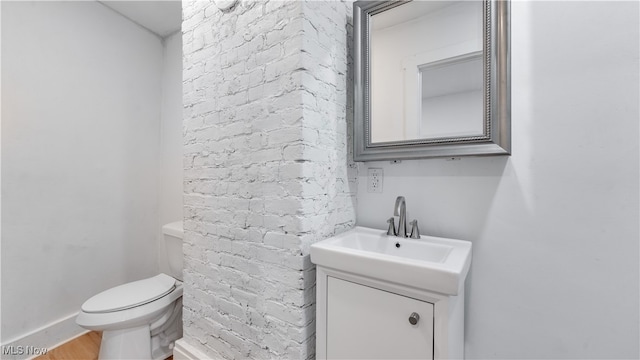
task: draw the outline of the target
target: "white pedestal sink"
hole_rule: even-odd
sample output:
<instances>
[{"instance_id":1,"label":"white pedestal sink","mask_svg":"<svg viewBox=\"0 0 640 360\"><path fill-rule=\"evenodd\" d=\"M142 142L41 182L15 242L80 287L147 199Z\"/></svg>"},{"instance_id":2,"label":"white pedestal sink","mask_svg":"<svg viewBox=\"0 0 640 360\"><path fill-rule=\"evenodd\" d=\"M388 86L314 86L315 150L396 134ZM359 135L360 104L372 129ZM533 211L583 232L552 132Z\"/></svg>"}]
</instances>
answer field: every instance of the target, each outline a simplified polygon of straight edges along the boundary
<instances>
[{"instance_id":1,"label":"white pedestal sink","mask_svg":"<svg viewBox=\"0 0 640 360\"><path fill-rule=\"evenodd\" d=\"M385 231L361 227L357 227L344 233L311 245L311 261L317 265L317 304L316 355L318 359L345 358L396 359L407 358L463 358L464 284L471 262L471 243L466 241L426 236L416 239L388 236Z\"/></svg>"}]
</instances>

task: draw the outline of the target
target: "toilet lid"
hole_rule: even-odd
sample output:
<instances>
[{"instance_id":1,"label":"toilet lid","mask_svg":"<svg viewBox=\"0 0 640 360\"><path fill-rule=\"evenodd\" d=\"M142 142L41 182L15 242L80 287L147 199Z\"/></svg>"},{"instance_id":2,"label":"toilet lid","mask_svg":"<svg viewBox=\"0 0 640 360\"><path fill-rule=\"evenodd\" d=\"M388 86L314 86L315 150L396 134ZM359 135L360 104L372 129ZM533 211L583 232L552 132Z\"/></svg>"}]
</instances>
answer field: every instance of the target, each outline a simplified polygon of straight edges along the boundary
<instances>
[{"instance_id":1,"label":"toilet lid","mask_svg":"<svg viewBox=\"0 0 640 360\"><path fill-rule=\"evenodd\" d=\"M82 306L83 311L89 313L98 313L120 311L149 303L166 295L175 289L175 279L165 274L160 274L156 276L142 280L132 282L115 287L102 292L88 299Z\"/></svg>"}]
</instances>

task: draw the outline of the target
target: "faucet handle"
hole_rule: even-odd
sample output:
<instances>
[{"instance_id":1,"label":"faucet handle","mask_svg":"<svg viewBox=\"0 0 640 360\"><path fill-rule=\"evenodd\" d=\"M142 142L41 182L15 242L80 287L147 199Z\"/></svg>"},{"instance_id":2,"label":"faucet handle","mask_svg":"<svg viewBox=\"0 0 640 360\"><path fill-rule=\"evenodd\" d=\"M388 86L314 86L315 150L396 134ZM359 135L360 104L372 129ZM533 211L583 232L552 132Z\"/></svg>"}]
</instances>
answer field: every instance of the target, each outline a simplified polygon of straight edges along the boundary
<instances>
[{"instance_id":1,"label":"faucet handle","mask_svg":"<svg viewBox=\"0 0 640 360\"><path fill-rule=\"evenodd\" d=\"M395 222L394 217L392 217L387 220L388 226L387 235L392 236L398 235L397 234L397 232L395 228Z\"/></svg>"},{"instance_id":2,"label":"faucet handle","mask_svg":"<svg viewBox=\"0 0 640 360\"><path fill-rule=\"evenodd\" d=\"M418 222L417 219L414 220L410 222L411 227L411 231L410 238L417 239L421 238L420 237L420 234L418 226Z\"/></svg>"}]
</instances>

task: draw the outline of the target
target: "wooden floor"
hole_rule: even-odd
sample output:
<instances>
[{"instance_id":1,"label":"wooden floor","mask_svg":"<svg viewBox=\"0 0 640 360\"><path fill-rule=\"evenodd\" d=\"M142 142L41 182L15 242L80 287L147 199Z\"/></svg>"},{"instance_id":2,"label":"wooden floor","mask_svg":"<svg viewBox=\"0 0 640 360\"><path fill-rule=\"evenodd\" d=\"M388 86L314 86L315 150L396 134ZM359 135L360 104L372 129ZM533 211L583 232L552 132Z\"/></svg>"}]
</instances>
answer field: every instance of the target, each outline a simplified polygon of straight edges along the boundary
<instances>
[{"instance_id":1,"label":"wooden floor","mask_svg":"<svg viewBox=\"0 0 640 360\"><path fill-rule=\"evenodd\" d=\"M36 360L98 360L99 349L101 340L101 333L97 332L90 332L63 344L57 348L51 349L44 355L37 357Z\"/></svg>"},{"instance_id":2,"label":"wooden floor","mask_svg":"<svg viewBox=\"0 0 640 360\"><path fill-rule=\"evenodd\" d=\"M98 357L101 339L101 332L90 332L65 343L58 347L50 350L44 355L35 358L35 360L97 360ZM172 360L171 356L166 360Z\"/></svg>"}]
</instances>

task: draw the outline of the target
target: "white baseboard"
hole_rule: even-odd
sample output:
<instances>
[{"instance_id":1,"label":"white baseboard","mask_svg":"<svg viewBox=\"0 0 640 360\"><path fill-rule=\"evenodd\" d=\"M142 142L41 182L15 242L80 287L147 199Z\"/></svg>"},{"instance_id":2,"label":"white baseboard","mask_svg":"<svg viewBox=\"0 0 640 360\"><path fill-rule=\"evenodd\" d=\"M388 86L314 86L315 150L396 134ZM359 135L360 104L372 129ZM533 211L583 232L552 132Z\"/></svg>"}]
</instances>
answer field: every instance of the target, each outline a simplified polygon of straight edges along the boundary
<instances>
[{"instance_id":1,"label":"white baseboard","mask_svg":"<svg viewBox=\"0 0 640 360\"><path fill-rule=\"evenodd\" d=\"M75 313L57 320L25 334L9 340L4 343L0 346L0 357L4 360L14 360L31 359L38 356L43 349L50 350L76 337L88 332L87 330L82 328L75 323L75 319L78 313Z\"/></svg>"},{"instance_id":2,"label":"white baseboard","mask_svg":"<svg viewBox=\"0 0 640 360\"><path fill-rule=\"evenodd\" d=\"M189 344L182 338L175 342L175 346L173 350L173 360L202 360L211 359L211 357L205 354L201 351ZM215 357L218 358L223 358L221 357Z\"/></svg>"}]
</instances>

